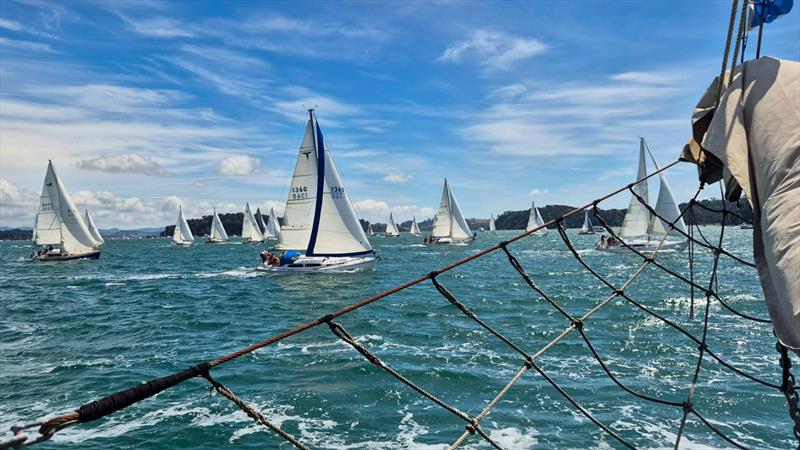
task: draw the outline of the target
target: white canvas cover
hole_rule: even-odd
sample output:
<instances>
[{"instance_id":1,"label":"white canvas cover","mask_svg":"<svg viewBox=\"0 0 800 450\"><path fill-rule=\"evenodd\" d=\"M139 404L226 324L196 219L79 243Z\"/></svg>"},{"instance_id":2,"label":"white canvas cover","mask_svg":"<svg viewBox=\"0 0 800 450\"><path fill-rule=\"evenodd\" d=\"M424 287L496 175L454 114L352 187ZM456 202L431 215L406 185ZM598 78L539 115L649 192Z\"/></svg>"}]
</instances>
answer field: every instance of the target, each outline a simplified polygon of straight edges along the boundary
<instances>
[{"instance_id":1,"label":"white canvas cover","mask_svg":"<svg viewBox=\"0 0 800 450\"><path fill-rule=\"evenodd\" d=\"M710 181L717 181L722 175L718 169L707 165L708 155L695 152L698 147L716 157L745 193L754 213L753 243L755 260L773 326L778 339L787 347L800 351L800 278L797 271L800 266L800 126L800 66L798 62L765 57L745 63L737 68L733 81L724 91L718 107L714 110L714 96L718 80L714 81L696 107L693 119L693 139L682 157L701 163L701 176ZM713 117L709 122L706 117L713 112Z\"/></svg>"},{"instance_id":2,"label":"white canvas cover","mask_svg":"<svg viewBox=\"0 0 800 450\"><path fill-rule=\"evenodd\" d=\"M270 213L266 227L265 237L269 239L277 239L281 232L281 227L273 208L271 208Z\"/></svg>"},{"instance_id":3,"label":"white canvas cover","mask_svg":"<svg viewBox=\"0 0 800 450\"><path fill-rule=\"evenodd\" d=\"M179 206L179 213L177 218L172 240L177 243L190 242L194 240L192 233L182 211L182 206Z\"/></svg>"},{"instance_id":4,"label":"white canvas cover","mask_svg":"<svg viewBox=\"0 0 800 450\"><path fill-rule=\"evenodd\" d=\"M305 251L309 244L315 209L317 186L317 157L315 147L314 126L311 116L308 121L305 133L299 150L284 214L282 226L278 238L276 249ZM271 213L270 222L273 216Z\"/></svg>"},{"instance_id":5,"label":"white canvas cover","mask_svg":"<svg viewBox=\"0 0 800 450\"><path fill-rule=\"evenodd\" d=\"M98 247L94 238L81 217L68 192L56 173L52 162L49 162L46 174L36 220L36 230L34 234L34 244L39 245L61 245L62 250L68 254L81 254L96 251Z\"/></svg>"},{"instance_id":6,"label":"white canvas cover","mask_svg":"<svg viewBox=\"0 0 800 450\"><path fill-rule=\"evenodd\" d=\"M397 236L400 234L397 226L394 221L392 213L390 212L387 223L385 233L390 236Z\"/></svg>"},{"instance_id":7,"label":"white canvas cover","mask_svg":"<svg viewBox=\"0 0 800 450\"><path fill-rule=\"evenodd\" d=\"M229 238L217 213L215 207L214 210L210 236L212 240L227 241Z\"/></svg>"},{"instance_id":8,"label":"white canvas cover","mask_svg":"<svg viewBox=\"0 0 800 450\"><path fill-rule=\"evenodd\" d=\"M87 225L89 229L90 233L95 240L97 246L101 246L104 244L104 240L90 215L88 210L85 210L84 220Z\"/></svg>"},{"instance_id":9,"label":"white canvas cover","mask_svg":"<svg viewBox=\"0 0 800 450\"><path fill-rule=\"evenodd\" d=\"M264 239L259 226L254 215L251 210L248 203L246 203L243 220L242 231L241 235L243 239L253 241L263 241Z\"/></svg>"},{"instance_id":10,"label":"white canvas cover","mask_svg":"<svg viewBox=\"0 0 800 450\"><path fill-rule=\"evenodd\" d=\"M642 236L646 234L650 223L650 214L645 204L649 203L647 179L634 185L633 190L637 194L643 199L644 205L635 195L631 195L631 199L619 233L620 237L631 237ZM641 179L647 175L644 140L642 139L640 143L639 165L636 180Z\"/></svg>"},{"instance_id":11,"label":"white canvas cover","mask_svg":"<svg viewBox=\"0 0 800 450\"><path fill-rule=\"evenodd\" d=\"M412 216L412 222L410 230L410 234L414 235L418 235L421 233L420 232L415 216Z\"/></svg>"},{"instance_id":12,"label":"white canvas cover","mask_svg":"<svg viewBox=\"0 0 800 450\"><path fill-rule=\"evenodd\" d=\"M448 184L447 180L445 179L439 207L434 218L433 230L431 235L434 237L449 237L455 240L464 239L471 237L472 233Z\"/></svg>"}]
</instances>

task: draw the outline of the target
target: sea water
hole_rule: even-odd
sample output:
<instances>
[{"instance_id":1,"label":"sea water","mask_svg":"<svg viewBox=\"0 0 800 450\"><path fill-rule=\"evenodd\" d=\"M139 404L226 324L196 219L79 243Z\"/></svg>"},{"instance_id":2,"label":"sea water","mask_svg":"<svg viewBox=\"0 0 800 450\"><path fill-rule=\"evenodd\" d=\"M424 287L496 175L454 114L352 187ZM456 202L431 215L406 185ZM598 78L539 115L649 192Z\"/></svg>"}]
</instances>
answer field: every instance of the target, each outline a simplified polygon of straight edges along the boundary
<instances>
[{"instance_id":1,"label":"sea water","mask_svg":"<svg viewBox=\"0 0 800 450\"><path fill-rule=\"evenodd\" d=\"M7 437L9 426L75 410L91 400L220 356L355 302L513 236L516 232L481 233L470 246L422 246L422 237L370 238L382 259L372 270L338 274L266 275L254 271L262 247L236 243L173 248L167 239L109 240L99 261L30 263L28 242L0 242L0 436ZM215 377L272 421L310 447L336 449L444 449L464 431L465 423L374 366L323 325L213 369ZM478 413L505 385L523 364L522 357L467 318L426 282L337 319L361 343L395 369L446 402L473 416ZM259 426L225 398L210 393L208 382L199 377L98 421L65 428L40 448L290 448L281 438ZM697 359L697 345L671 327L618 298L585 321L585 331L611 371L627 386L649 396L685 402ZM606 376L576 331L539 358L539 367L599 419L637 447L672 448L682 412L679 408L648 403L624 392ZM481 318L532 354L570 326L564 317L528 287L501 252L495 252L438 277L440 281ZM578 412L538 373L529 370L481 423L482 428L505 449L615 447L621 446ZM697 410L727 435L753 448L789 448L794 444L783 394L738 376L705 356L693 402ZM572 315L579 316L608 296L610 291L578 264L553 229L547 236L527 238L509 247L543 291ZM770 326L745 320L710 302L709 347L727 361L747 372L779 385L780 369ZM684 283L650 266L626 293L700 337L705 299L695 291L696 319L689 320L690 290ZM728 304L755 317L767 316L756 271L723 256L719 266L719 292ZM642 262L637 257L593 251L595 237L569 232L583 258L616 285L623 283ZM682 443L687 448L725 448L730 446L690 416ZM728 228L724 246L751 261L751 231ZM698 283L708 284L712 253L698 249L695 264ZM664 264L688 276L688 252L660 255ZM477 436L471 436L464 448L486 448ZM704 227L703 231L712 242L719 236L719 227Z\"/></svg>"}]
</instances>

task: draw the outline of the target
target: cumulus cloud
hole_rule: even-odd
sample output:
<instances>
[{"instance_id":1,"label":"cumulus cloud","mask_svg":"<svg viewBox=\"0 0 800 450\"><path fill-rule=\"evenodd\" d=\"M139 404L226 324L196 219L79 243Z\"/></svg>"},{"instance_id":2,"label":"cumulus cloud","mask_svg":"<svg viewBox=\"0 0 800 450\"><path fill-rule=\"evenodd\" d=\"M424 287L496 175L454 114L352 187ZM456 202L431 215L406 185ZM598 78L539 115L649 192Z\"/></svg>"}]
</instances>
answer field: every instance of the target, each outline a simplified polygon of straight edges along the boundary
<instances>
[{"instance_id":1,"label":"cumulus cloud","mask_svg":"<svg viewBox=\"0 0 800 450\"><path fill-rule=\"evenodd\" d=\"M392 173L384 176L383 180L389 183L398 184L402 184L407 182L414 178L413 176L408 174L402 173Z\"/></svg>"},{"instance_id":2,"label":"cumulus cloud","mask_svg":"<svg viewBox=\"0 0 800 450\"><path fill-rule=\"evenodd\" d=\"M82 160L77 163L77 167L82 169L99 171L111 173L135 173L149 175L162 175L166 173L159 163L148 156L135 153L130 153L116 156L102 156L92 159Z\"/></svg>"},{"instance_id":3,"label":"cumulus cloud","mask_svg":"<svg viewBox=\"0 0 800 450\"><path fill-rule=\"evenodd\" d=\"M246 155L233 155L219 162L218 174L222 176L245 176L250 175L259 169L261 164L260 160Z\"/></svg>"},{"instance_id":4,"label":"cumulus cloud","mask_svg":"<svg viewBox=\"0 0 800 450\"><path fill-rule=\"evenodd\" d=\"M373 199L365 199L354 203L355 209L363 219L375 222L385 222L390 212L391 212L398 223L406 220L410 220L412 216L416 216L418 220L424 220L434 215L434 209L427 207L420 207L416 205L389 205L387 202Z\"/></svg>"},{"instance_id":5,"label":"cumulus cloud","mask_svg":"<svg viewBox=\"0 0 800 450\"><path fill-rule=\"evenodd\" d=\"M534 197L536 197L544 195L549 194L550 191L547 189L542 189L534 188L529 192L529 196Z\"/></svg>"},{"instance_id":6,"label":"cumulus cloud","mask_svg":"<svg viewBox=\"0 0 800 450\"><path fill-rule=\"evenodd\" d=\"M4 179L0 178L0 224L7 226L14 226L20 224L28 224L32 223L39 197L36 193L19 187Z\"/></svg>"},{"instance_id":7,"label":"cumulus cloud","mask_svg":"<svg viewBox=\"0 0 800 450\"><path fill-rule=\"evenodd\" d=\"M546 45L538 40L532 38L512 36L501 32L489 30L475 30L470 37L447 48L436 61L443 62L461 62L471 57L486 70L510 70L511 66L517 62L542 53L548 49Z\"/></svg>"}]
</instances>

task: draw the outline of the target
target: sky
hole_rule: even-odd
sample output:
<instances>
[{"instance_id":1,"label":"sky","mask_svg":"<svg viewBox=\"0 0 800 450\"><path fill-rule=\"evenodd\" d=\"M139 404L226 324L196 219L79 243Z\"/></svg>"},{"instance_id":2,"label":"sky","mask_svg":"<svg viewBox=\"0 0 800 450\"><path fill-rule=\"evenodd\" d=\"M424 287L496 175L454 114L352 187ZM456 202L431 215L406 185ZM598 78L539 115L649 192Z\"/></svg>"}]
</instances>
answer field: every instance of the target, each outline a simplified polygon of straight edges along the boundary
<instances>
[{"instance_id":1,"label":"sky","mask_svg":"<svg viewBox=\"0 0 800 450\"><path fill-rule=\"evenodd\" d=\"M163 1L61 2L3 0L0 4L0 226L32 226L48 159L52 160L79 208L88 208L100 228L152 227L173 223L180 203L190 218L210 214L214 205L221 212L241 212L245 203L282 213L308 110L312 106L359 215L369 221L384 221L391 210L398 221L432 217L446 176L467 218L529 208L530 203L580 205L635 179L639 136L645 137L662 166L676 159L689 136L692 109L720 68L730 8L728 1L414 2L239 2ZM800 60L800 20L797 9L765 28L762 55ZM683 163L667 174L676 199L685 202L697 187L695 167ZM625 207L629 198L618 195L604 206ZM752 59L756 40L753 34L746 57Z\"/></svg>"}]
</instances>

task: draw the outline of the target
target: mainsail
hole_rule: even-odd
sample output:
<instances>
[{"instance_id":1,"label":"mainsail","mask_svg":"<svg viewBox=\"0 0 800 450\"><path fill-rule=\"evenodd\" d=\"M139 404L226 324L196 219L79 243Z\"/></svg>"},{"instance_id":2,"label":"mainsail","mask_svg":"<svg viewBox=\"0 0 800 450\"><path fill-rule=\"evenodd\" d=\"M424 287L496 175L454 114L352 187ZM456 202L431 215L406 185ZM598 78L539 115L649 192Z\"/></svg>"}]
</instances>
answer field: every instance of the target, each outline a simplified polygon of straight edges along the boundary
<instances>
[{"instance_id":1,"label":"mainsail","mask_svg":"<svg viewBox=\"0 0 800 450\"><path fill-rule=\"evenodd\" d=\"M410 230L410 234L413 235L419 235L420 233L419 227L416 221L416 220L415 216L412 216L412 222Z\"/></svg>"},{"instance_id":2,"label":"mainsail","mask_svg":"<svg viewBox=\"0 0 800 450\"><path fill-rule=\"evenodd\" d=\"M389 236L399 236L399 230L397 226L394 221L392 213L390 212L386 227L385 234Z\"/></svg>"},{"instance_id":3,"label":"mainsail","mask_svg":"<svg viewBox=\"0 0 800 450\"><path fill-rule=\"evenodd\" d=\"M243 221L241 237L245 240L256 242L264 241L264 237L261 232L255 217L250 208L247 202L245 207Z\"/></svg>"},{"instance_id":4,"label":"mainsail","mask_svg":"<svg viewBox=\"0 0 800 450\"><path fill-rule=\"evenodd\" d=\"M179 213L177 218L175 227L172 239L174 243L179 243L192 242L194 238L187 222L182 211L182 206L179 206Z\"/></svg>"},{"instance_id":5,"label":"mainsail","mask_svg":"<svg viewBox=\"0 0 800 450\"><path fill-rule=\"evenodd\" d=\"M90 215L88 210L85 210L84 220L88 228L98 247L104 245L104 240Z\"/></svg>"},{"instance_id":6,"label":"mainsail","mask_svg":"<svg viewBox=\"0 0 800 450\"><path fill-rule=\"evenodd\" d=\"M214 210L212 223L210 238L214 241L228 241L228 236L220 219L217 213L215 207Z\"/></svg>"},{"instance_id":7,"label":"mainsail","mask_svg":"<svg viewBox=\"0 0 800 450\"><path fill-rule=\"evenodd\" d=\"M545 224L544 221L538 210L535 205L535 201L532 201L528 222L526 227L526 231L530 231ZM538 235L542 235L547 234L548 231L547 228L542 228L532 233Z\"/></svg>"},{"instance_id":8,"label":"mainsail","mask_svg":"<svg viewBox=\"0 0 800 450\"><path fill-rule=\"evenodd\" d=\"M61 245L62 252L72 255L98 251L98 244L80 215L68 192L55 171L53 164L49 162L39 205L33 239L35 245Z\"/></svg>"},{"instance_id":9,"label":"mainsail","mask_svg":"<svg viewBox=\"0 0 800 450\"><path fill-rule=\"evenodd\" d=\"M643 180L635 184L632 189L642 200L641 201L634 195L632 196L619 233L620 237L633 237L646 235L651 221L650 213L645 205L649 202L647 180ZM644 178L647 174L645 155L645 148L644 139L640 138L640 144L639 165L637 175L637 180Z\"/></svg>"},{"instance_id":10,"label":"mainsail","mask_svg":"<svg viewBox=\"0 0 800 450\"><path fill-rule=\"evenodd\" d=\"M277 239L281 232L281 227L273 208L270 209L270 214L268 218L268 222L266 225L266 230L264 234L266 239Z\"/></svg>"},{"instance_id":11,"label":"mainsail","mask_svg":"<svg viewBox=\"0 0 800 450\"><path fill-rule=\"evenodd\" d=\"M449 237L455 240L466 239L472 237L472 233L462 214L459 206L449 187L447 180L445 179L439 207L434 218L433 228L431 236L435 238Z\"/></svg>"},{"instance_id":12,"label":"mainsail","mask_svg":"<svg viewBox=\"0 0 800 450\"><path fill-rule=\"evenodd\" d=\"M593 231L593 225L589 217L588 211L585 211L584 223L583 224L581 229L581 233L592 233Z\"/></svg>"},{"instance_id":13,"label":"mainsail","mask_svg":"<svg viewBox=\"0 0 800 450\"><path fill-rule=\"evenodd\" d=\"M493 215L494 214L490 215L489 227L489 231L496 231L495 219L494 219Z\"/></svg>"},{"instance_id":14,"label":"mainsail","mask_svg":"<svg viewBox=\"0 0 800 450\"><path fill-rule=\"evenodd\" d=\"M330 152L326 147L323 136L312 110L309 110L309 118L306 130L299 152L284 215L284 223L275 249L305 251L307 256L352 256L372 253L372 249L356 215Z\"/></svg>"}]
</instances>

